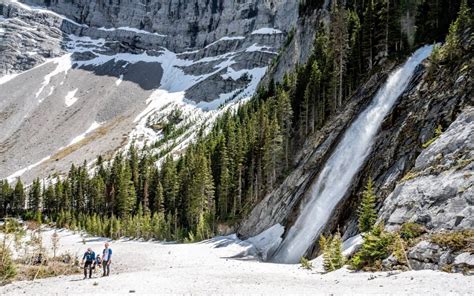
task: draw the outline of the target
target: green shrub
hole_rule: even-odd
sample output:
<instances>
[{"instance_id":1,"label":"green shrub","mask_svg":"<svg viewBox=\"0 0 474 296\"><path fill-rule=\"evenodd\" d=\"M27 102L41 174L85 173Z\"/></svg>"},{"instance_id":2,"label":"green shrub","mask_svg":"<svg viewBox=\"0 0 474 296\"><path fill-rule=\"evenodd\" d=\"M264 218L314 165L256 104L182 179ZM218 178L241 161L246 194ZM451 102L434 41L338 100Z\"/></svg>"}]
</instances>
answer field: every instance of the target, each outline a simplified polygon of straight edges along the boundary
<instances>
[{"instance_id":1,"label":"green shrub","mask_svg":"<svg viewBox=\"0 0 474 296\"><path fill-rule=\"evenodd\" d=\"M402 182L408 181L417 177L418 175L419 174L411 171L410 171L401 179L401 183Z\"/></svg>"},{"instance_id":2,"label":"green shrub","mask_svg":"<svg viewBox=\"0 0 474 296\"><path fill-rule=\"evenodd\" d=\"M7 282L16 276L16 267L11 257L10 250L5 247L0 249L0 283L3 283L2 284Z\"/></svg>"},{"instance_id":3,"label":"green shrub","mask_svg":"<svg viewBox=\"0 0 474 296\"><path fill-rule=\"evenodd\" d=\"M425 150L427 148L439 138L442 133L442 126L440 125L438 125L434 132L434 137L423 144L422 146Z\"/></svg>"},{"instance_id":4,"label":"green shrub","mask_svg":"<svg viewBox=\"0 0 474 296\"><path fill-rule=\"evenodd\" d=\"M446 248L448 248L454 251L462 251L460 250L472 252L474 251L474 230L461 230L463 231L443 232L435 234L430 238L432 242Z\"/></svg>"},{"instance_id":5,"label":"green shrub","mask_svg":"<svg viewBox=\"0 0 474 296\"><path fill-rule=\"evenodd\" d=\"M400 233L400 237L405 240L410 240L418 237L425 233L426 233L426 228L423 226L419 224L410 222L406 222L401 226Z\"/></svg>"},{"instance_id":6,"label":"green shrub","mask_svg":"<svg viewBox=\"0 0 474 296\"><path fill-rule=\"evenodd\" d=\"M302 268L304 269L311 270L313 267L312 263L307 258L303 257L301 257L300 262Z\"/></svg>"},{"instance_id":7,"label":"green shrub","mask_svg":"<svg viewBox=\"0 0 474 296\"><path fill-rule=\"evenodd\" d=\"M393 245L396 237L395 234L384 231L384 224L376 224L373 228L369 233L363 234L364 241L359 251L355 254L350 263L351 267L355 269L363 269L374 268L379 269L381 261L386 258L392 253Z\"/></svg>"},{"instance_id":8,"label":"green shrub","mask_svg":"<svg viewBox=\"0 0 474 296\"><path fill-rule=\"evenodd\" d=\"M339 231L332 237L328 237L327 239L323 236L321 236L320 241L320 245L323 255L323 266L325 271L330 272L341 268L345 263L346 259L342 252L342 242L341 237Z\"/></svg>"}]
</instances>

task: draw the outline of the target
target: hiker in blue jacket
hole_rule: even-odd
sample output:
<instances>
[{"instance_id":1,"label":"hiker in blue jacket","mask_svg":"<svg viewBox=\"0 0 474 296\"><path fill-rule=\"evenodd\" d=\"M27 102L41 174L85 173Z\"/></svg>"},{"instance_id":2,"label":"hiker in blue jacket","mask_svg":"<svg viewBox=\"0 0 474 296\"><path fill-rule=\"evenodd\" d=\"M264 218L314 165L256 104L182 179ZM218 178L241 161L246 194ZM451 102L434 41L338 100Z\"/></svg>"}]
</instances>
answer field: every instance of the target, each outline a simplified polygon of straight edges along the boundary
<instances>
[{"instance_id":1,"label":"hiker in blue jacket","mask_svg":"<svg viewBox=\"0 0 474 296\"><path fill-rule=\"evenodd\" d=\"M105 245L105 249L103 250L102 259L103 272L103 276L109 276L110 271L110 267L112 254L112 250L113 249L109 248L109 243L106 242Z\"/></svg>"},{"instance_id":2,"label":"hiker in blue jacket","mask_svg":"<svg viewBox=\"0 0 474 296\"><path fill-rule=\"evenodd\" d=\"M84 264L84 279L88 278L87 277L87 269L89 269L89 278L91 278L92 274L92 270L93 264L95 260L95 252L93 252L91 248L88 248L83 257L81 265L82 264ZM84 262L85 259L85 264Z\"/></svg>"}]
</instances>

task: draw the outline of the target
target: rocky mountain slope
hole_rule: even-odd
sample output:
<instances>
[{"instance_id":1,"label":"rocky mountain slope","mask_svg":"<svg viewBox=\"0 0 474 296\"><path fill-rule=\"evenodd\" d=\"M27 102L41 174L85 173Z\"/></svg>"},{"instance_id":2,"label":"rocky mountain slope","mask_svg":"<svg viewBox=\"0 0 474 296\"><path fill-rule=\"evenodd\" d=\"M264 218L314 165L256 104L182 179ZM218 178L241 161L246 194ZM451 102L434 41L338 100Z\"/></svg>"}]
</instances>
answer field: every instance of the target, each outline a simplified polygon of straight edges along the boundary
<instances>
[{"instance_id":1,"label":"rocky mountain slope","mask_svg":"<svg viewBox=\"0 0 474 296\"><path fill-rule=\"evenodd\" d=\"M11 181L21 175L27 183L37 176L44 177L53 172L65 172L70 164L93 160L98 155L110 155L133 140L139 144L162 140L157 150L173 151L177 153L191 141L194 134L229 106L253 95L268 66L277 54L297 17L297 4L290 1L262 1L242 3L238 1L198 1L192 4L179 1L152 1L147 4L98 4L88 1L71 2L67 1L13 1L1 0L0 5L1 47L0 72L3 76L0 82L0 127L3 131L0 137L0 178L7 178ZM178 109L180 116L171 121L177 132L163 141L162 127L168 123Z\"/></svg>"}]
</instances>

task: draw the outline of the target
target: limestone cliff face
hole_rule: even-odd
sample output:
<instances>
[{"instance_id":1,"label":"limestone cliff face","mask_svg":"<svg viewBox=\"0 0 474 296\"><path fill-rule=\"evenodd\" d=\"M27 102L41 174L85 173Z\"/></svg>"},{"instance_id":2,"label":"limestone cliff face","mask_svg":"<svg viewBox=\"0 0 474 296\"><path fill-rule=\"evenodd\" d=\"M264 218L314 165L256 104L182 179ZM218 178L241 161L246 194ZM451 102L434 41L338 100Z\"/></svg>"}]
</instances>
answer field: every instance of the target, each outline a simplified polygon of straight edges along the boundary
<instances>
[{"instance_id":1,"label":"limestone cliff face","mask_svg":"<svg viewBox=\"0 0 474 296\"><path fill-rule=\"evenodd\" d=\"M173 52L191 48L201 48L225 36L245 36L257 29L264 27L275 28L285 31L290 30L297 18L297 1L275 0L264 0L252 1L232 0L228 1L218 0L158 0L136 1L99 1L77 0L72 1L62 0L27 0L26 3L45 6L82 24L97 28L103 27L108 28L131 27L162 35L166 35L164 45Z\"/></svg>"}]
</instances>

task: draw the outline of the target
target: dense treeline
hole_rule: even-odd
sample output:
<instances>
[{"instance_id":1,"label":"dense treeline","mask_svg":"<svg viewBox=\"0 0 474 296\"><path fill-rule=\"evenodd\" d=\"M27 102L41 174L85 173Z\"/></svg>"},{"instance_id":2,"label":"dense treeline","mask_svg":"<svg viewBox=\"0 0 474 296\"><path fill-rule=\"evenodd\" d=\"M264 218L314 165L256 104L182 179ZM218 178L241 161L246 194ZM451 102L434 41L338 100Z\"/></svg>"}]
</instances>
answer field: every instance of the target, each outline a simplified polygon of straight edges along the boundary
<instances>
[{"instance_id":1,"label":"dense treeline","mask_svg":"<svg viewBox=\"0 0 474 296\"><path fill-rule=\"evenodd\" d=\"M306 64L297 66L295 71L286 75L281 83L272 83L265 89L260 89L252 100L235 111L225 112L206 136L202 131L195 144L191 145L179 159L175 160L170 157L161 160L147 147L139 150L132 145L126 153L118 154L106 163L100 156L91 170L85 162L81 167L72 166L67 176L50 178L49 186L36 179L26 194L20 179L13 188L6 181L0 182L0 215L22 215L56 221L60 226L79 227L95 234L117 237L122 235L164 239L203 239L215 233L218 224L238 221L266 194L276 187L292 168L294 154L308 135L319 129L341 107L364 78L387 58L395 59L409 52L409 44L401 29L400 10L403 1L347 1L346 7L333 0L329 25L319 24L315 38L313 51ZM430 11L431 4L422 8ZM424 31L428 25L418 28ZM155 164L161 162L160 168Z\"/></svg>"}]
</instances>

